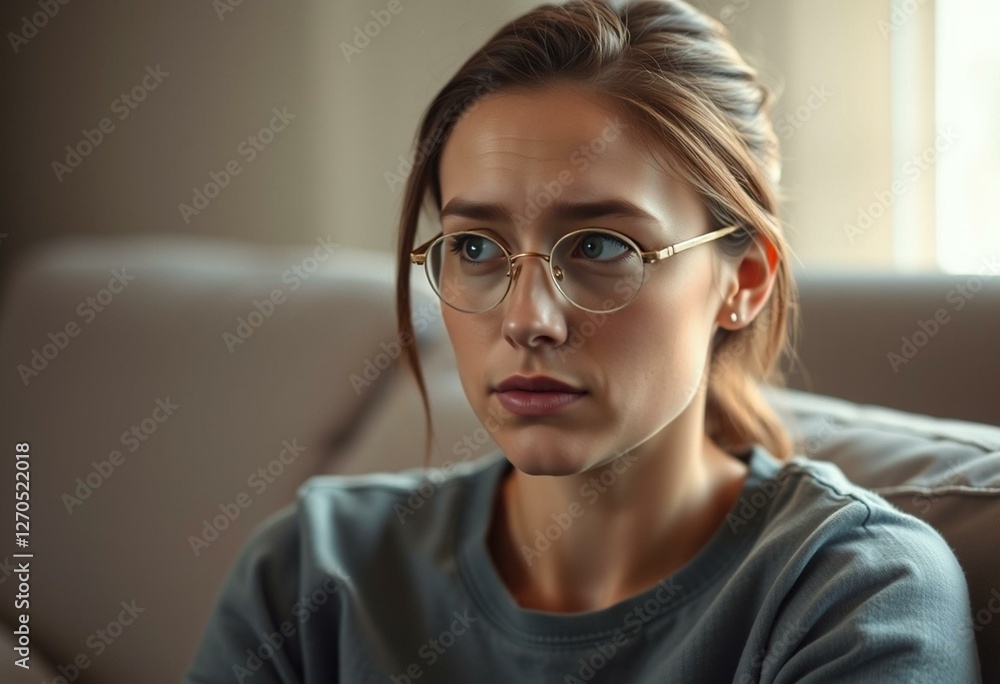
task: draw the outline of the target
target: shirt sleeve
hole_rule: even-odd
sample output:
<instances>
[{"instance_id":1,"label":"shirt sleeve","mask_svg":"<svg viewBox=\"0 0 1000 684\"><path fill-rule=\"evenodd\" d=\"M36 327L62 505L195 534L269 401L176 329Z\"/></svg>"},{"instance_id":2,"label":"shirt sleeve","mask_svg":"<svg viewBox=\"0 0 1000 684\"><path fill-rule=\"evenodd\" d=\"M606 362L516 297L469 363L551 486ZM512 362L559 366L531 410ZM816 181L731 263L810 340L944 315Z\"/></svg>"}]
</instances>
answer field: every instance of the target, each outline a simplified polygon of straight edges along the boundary
<instances>
[{"instance_id":1,"label":"shirt sleeve","mask_svg":"<svg viewBox=\"0 0 1000 684\"><path fill-rule=\"evenodd\" d=\"M843 515L835 541L822 545L813 557L801 560L802 573L796 578L796 588L771 635L771 643L761 669L761 681L775 684L840 682L845 680L856 684L896 682L939 684L981 682L981 678L966 579L953 551L935 529L916 518L891 509L872 507L860 500L841 512L853 511L853 515Z\"/></svg>"},{"instance_id":2,"label":"shirt sleeve","mask_svg":"<svg viewBox=\"0 0 1000 684\"><path fill-rule=\"evenodd\" d=\"M304 680L298 624L292 615L299 588L298 574L300 539L295 506L290 506L272 515L254 532L228 574L214 606L198 647L184 680L185 684L229 684L244 682L255 684L298 684Z\"/></svg>"}]
</instances>

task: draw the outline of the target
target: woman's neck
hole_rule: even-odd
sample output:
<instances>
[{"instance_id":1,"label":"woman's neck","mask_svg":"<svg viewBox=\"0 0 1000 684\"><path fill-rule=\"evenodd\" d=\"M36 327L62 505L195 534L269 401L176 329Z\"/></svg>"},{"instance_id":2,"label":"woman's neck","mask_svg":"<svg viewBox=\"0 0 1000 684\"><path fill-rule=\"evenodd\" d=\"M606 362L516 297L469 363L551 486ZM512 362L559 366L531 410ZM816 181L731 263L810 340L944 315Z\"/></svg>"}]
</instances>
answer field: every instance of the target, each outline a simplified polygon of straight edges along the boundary
<instances>
[{"instance_id":1,"label":"woman's neck","mask_svg":"<svg viewBox=\"0 0 1000 684\"><path fill-rule=\"evenodd\" d=\"M748 469L744 463L706 439L684 457L675 453L631 452L606 465L575 476L555 477L526 475L514 468L502 482L496 496L488 537L488 547L500 576L519 605L525 608L555 612L582 612L602 609L641 592L677 571L699 552L723 522L740 494Z\"/></svg>"}]
</instances>

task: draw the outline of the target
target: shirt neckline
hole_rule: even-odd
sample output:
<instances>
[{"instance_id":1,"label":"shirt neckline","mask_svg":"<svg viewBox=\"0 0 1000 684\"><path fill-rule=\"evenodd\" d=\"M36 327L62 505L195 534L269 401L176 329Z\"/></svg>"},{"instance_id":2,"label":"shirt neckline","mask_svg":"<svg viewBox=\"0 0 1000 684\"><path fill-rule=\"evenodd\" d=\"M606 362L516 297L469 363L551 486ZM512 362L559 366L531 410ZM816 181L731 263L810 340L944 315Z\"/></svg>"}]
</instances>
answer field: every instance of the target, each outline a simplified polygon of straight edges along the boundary
<instances>
[{"instance_id":1,"label":"shirt neckline","mask_svg":"<svg viewBox=\"0 0 1000 684\"><path fill-rule=\"evenodd\" d=\"M670 614L699 595L719 579L725 569L741 556L744 548L755 536L762 518L761 511L747 519L736 512L742 502L748 501L764 480L773 478L782 465L765 447L755 444L741 454L734 455L749 466L740 494L727 515L736 515L742 524L731 526L724 521L694 558L675 572L641 593L597 611L562 613L527 609L517 604L502 580L489 554L486 538L500 482L514 467L500 451L473 487L466 491L463 513L458 525L456 556L461 581L477 610L495 626L517 642L545 646L572 646L605 641L626 628L630 621L647 618L652 622Z\"/></svg>"}]
</instances>

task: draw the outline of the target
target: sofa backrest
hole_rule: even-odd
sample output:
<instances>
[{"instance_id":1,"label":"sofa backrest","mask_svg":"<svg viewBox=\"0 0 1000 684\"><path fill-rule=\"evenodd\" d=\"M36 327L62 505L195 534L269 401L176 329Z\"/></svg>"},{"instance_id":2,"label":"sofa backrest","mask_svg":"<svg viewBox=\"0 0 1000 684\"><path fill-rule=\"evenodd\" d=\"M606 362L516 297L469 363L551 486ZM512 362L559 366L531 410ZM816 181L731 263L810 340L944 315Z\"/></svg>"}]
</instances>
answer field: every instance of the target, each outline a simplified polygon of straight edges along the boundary
<instances>
[{"instance_id":1,"label":"sofa backrest","mask_svg":"<svg viewBox=\"0 0 1000 684\"><path fill-rule=\"evenodd\" d=\"M985 259L975 274L857 272L848 274L799 271L796 276L801 296L802 332L798 347L803 363L788 379L791 387L868 404L888 406L906 411L1000 426L1000 404L996 388L1000 386L1000 364L994 355L1000 332L1000 261Z\"/></svg>"}]
</instances>

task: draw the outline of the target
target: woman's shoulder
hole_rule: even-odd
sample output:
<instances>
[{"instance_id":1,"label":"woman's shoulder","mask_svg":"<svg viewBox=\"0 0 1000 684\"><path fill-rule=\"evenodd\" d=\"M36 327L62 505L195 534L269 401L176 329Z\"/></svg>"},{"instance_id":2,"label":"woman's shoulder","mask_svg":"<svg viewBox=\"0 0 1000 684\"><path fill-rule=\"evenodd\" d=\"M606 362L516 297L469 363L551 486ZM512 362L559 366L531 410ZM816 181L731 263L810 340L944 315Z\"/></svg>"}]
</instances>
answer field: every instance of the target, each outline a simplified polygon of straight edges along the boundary
<instances>
[{"instance_id":1,"label":"woman's shoulder","mask_svg":"<svg viewBox=\"0 0 1000 684\"><path fill-rule=\"evenodd\" d=\"M313 476L299 487L296 501L275 511L257 525L241 548L227 578L225 591L237 602L260 592L266 595L291 591L310 592L331 579L336 585L352 587L357 579L388 560L394 568L439 549L447 554L454 543L455 525L462 521L463 509L475 499L471 489L490 486L489 476L502 465L500 453L448 467L412 468L403 471Z\"/></svg>"},{"instance_id":2,"label":"woman's shoulder","mask_svg":"<svg viewBox=\"0 0 1000 684\"><path fill-rule=\"evenodd\" d=\"M929 524L900 510L875 493L851 482L835 464L798 456L783 462L764 452L752 456L761 459L755 477L732 512L739 530L754 540L736 573L766 581L772 601L762 607L775 631L794 636L798 671L803 675L852 651L859 657L886 658L889 651L913 664L932 661L940 664L937 673L975 664L975 648L971 630L971 611L964 573L947 541Z\"/></svg>"},{"instance_id":3,"label":"woman's shoulder","mask_svg":"<svg viewBox=\"0 0 1000 684\"><path fill-rule=\"evenodd\" d=\"M472 461L465 461L433 467L415 467L397 471L314 476L303 483L298 490L297 505L300 513L312 521L336 519L346 523L351 522L408 525L433 517L455 513L454 508L463 504L468 489L483 485L503 462L502 454L496 452Z\"/></svg>"},{"instance_id":4,"label":"woman's shoulder","mask_svg":"<svg viewBox=\"0 0 1000 684\"><path fill-rule=\"evenodd\" d=\"M939 533L926 522L897 508L878 494L849 480L836 464L797 454L782 462L761 446L756 446L753 452L750 474L742 496L731 512L730 525L748 524L758 515L764 518L763 535L773 535L783 530L799 530L815 541L849 538L884 543L923 541L927 545L948 548Z\"/></svg>"},{"instance_id":5,"label":"woman's shoulder","mask_svg":"<svg viewBox=\"0 0 1000 684\"><path fill-rule=\"evenodd\" d=\"M761 459L756 476L730 514L730 527L756 527L753 554L770 559L776 576L792 567L799 568L794 574L839 578L838 584L851 590L891 585L914 600L968 602L964 574L950 546L937 530L922 520L900 510L879 495L850 481L835 464L798 455L782 462L761 448L753 457Z\"/></svg>"},{"instance_id":6,"label":"woman's shoulder","mask_svg":"<svg viewBox=\"0 0 1000 684\"><path fill-rule=\"evenodd\" d=\"M430 468L417 467L393 472L318 475L306 480L298 489L296 500L258 524L244 548L242 561L248 563L264 562L279 563L290 573L309 571L323 575L348 575L371 565L387 553L406 554L408 549L446 548L454 544L455 526L465 517L463 509L477 499L470 491L489 486L492 477L502 465L502 454L496 453L471 461Z\"/></svg>"}]
</instances>

